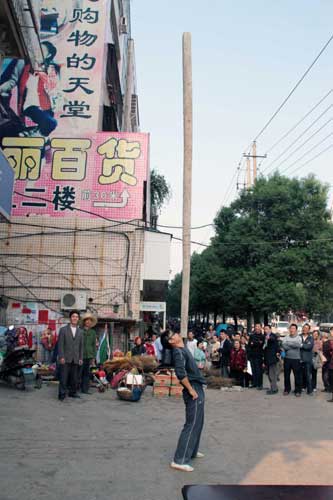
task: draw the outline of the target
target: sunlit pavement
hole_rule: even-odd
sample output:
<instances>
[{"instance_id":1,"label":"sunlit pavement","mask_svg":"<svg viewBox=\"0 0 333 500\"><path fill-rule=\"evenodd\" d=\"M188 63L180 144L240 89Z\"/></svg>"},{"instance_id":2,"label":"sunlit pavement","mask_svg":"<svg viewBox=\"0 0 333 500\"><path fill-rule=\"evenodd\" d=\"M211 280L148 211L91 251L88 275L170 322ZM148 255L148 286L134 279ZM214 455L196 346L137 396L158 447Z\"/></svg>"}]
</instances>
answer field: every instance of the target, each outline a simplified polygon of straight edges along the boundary
<instances>
[{"instance_id":1,"label":"sunlit pavement","mask_svg":"<svg viewBox=\"0 0 333 500\"><path fill-rule=\"evenodd\" d=\"M140 403L128 403L117 400L113 391L83 396L80 400L66 400L63 404L56 400L56 388L53 384L27 394L0 385L0 470L1 500L25 499L98 500L107 499L168 500L181 498L181 487L186 484L333 484L330 464L333 456L333 405L326 402L328 395L319 391L313 398L303 394L301 398L281 395L267 396L264 391L248 390L241 392L227 392L207 390L206 419L201 449L207 456L197 461L193 474L170 470L169 465L184 418L184 408L181 400L153 398L149 387Z\"/></svg>"}]
</instances>

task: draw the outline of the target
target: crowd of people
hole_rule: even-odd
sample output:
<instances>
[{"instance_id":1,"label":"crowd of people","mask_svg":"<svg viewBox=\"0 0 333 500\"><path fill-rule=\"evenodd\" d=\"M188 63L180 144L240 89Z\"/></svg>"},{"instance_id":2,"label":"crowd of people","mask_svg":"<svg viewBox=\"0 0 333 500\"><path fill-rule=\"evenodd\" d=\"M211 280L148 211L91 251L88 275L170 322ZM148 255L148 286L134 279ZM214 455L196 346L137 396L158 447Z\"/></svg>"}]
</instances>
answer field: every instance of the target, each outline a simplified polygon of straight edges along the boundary
<instances>
[{"instance_id":1,"label":"crowd of people","mask_svg":"<svg viewBox=\"0 0 333 500\"><path fill-rule=\"evenodd\" d=\"M263 390L263 374L267 373L270 384L267 394L272 395L279 393L278 382L282 371L284 375L284 395L288 396L292 392L291 373L294 378L294 395L299 398L304 391L310 396L317 391L318 369L322 372L323 392L333 392L333 328L330 334L320 333L319 329L311 329L310 324L304 324L299 335L297 324L290 324L288 336L282 337L272 331L271 325L263 325L256 323L252 332L230 332L223 330L217 333L212 327L203 335L195 335L192 331L188 332L186 347L192 355L199 369L205 371L213 367L220 370L221 376L234 379L240 386Z\"/></svg>"}]
</instances>

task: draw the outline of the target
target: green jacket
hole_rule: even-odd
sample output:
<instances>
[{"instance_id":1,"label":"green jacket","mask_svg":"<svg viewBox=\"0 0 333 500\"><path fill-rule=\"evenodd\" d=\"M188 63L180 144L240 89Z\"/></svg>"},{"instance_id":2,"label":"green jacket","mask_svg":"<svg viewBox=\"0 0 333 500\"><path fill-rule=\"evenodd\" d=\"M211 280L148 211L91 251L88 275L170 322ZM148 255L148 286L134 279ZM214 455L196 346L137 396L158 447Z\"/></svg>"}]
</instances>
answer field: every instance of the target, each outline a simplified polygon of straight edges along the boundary
<instances>
[{"instance_id":1,"label":"green jacket","mask_svg":"<svg viewBox=\"0 0 333 500\"><path fill-rule=\"evenodd\" d=\"M91 329L87 330L83 328L83 359L94 359L96 356L96 333L94 329Z\"/></svg>"}]
</instances>

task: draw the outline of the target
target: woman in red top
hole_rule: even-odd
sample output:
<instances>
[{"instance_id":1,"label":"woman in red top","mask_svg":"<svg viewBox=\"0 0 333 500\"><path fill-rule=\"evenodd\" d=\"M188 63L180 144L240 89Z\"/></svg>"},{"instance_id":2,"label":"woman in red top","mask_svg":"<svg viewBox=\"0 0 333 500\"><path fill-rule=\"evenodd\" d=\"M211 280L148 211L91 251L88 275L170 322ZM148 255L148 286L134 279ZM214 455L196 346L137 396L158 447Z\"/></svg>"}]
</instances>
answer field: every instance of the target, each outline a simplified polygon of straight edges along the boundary
<instances>
[{"instance_id":1,"label":"woman in red top","mask_svg":"<svg viewBox=\"0 0 333 500\"><path fill-rule=\"evenodd\" d=\"M230 377L236 380L238 385L245 386L245 376L247 364L247 359L245 350L241 348L239 340L236 340L230 354Z\"/></svg>"}]
</instances>

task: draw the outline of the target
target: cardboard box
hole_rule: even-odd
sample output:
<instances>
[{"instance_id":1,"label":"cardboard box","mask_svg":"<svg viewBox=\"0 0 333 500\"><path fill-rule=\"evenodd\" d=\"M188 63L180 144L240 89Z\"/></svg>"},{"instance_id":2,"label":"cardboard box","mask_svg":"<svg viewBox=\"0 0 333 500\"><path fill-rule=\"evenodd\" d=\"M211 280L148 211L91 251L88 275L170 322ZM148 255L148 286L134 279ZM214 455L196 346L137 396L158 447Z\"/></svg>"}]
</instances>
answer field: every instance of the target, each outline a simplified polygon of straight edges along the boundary
<instances>
[{"instance_id":1,"label":"cardboard box","mask_svg":"<svg viewBox=\"0 0 333 500\"><path fill-rule=\"evenodd\" d=\"M154 377L155 381L154 382L154 386L166 387L170 387L172 379L170 371L160 371L156 373Z\"/></svg>"},{"instance_id":2,"label":"cardboard box","mask_svg":"<svg viewBox=\"0 0 333 500\"><path fill-rule=\"evenodd\" d=\"M180 383L176 375L174 370L171 370L171 386L183 387Z\"/></svg>"},{"instance_id":3,"label":"cardboard box","mask_svg":"<svg viewBox=\"0 0 333 500\"><path fill-rule=\"evenodd\" d=\"M156 397L162 398L167 397L169 397L170 393L170 386L158 386L154 385L153 392L153 396Z\"/></svg>"},{"instance_id":4,"label":"cardboard box","mask_svg":"<svg viewBox=\"0 0 333 500\"><path fill-rule=\"evenodd\" d=\"M183 394L183 387L181 386L171 386L170 389L170 397L182 398Z\"/></svg>"}]
</instances>

